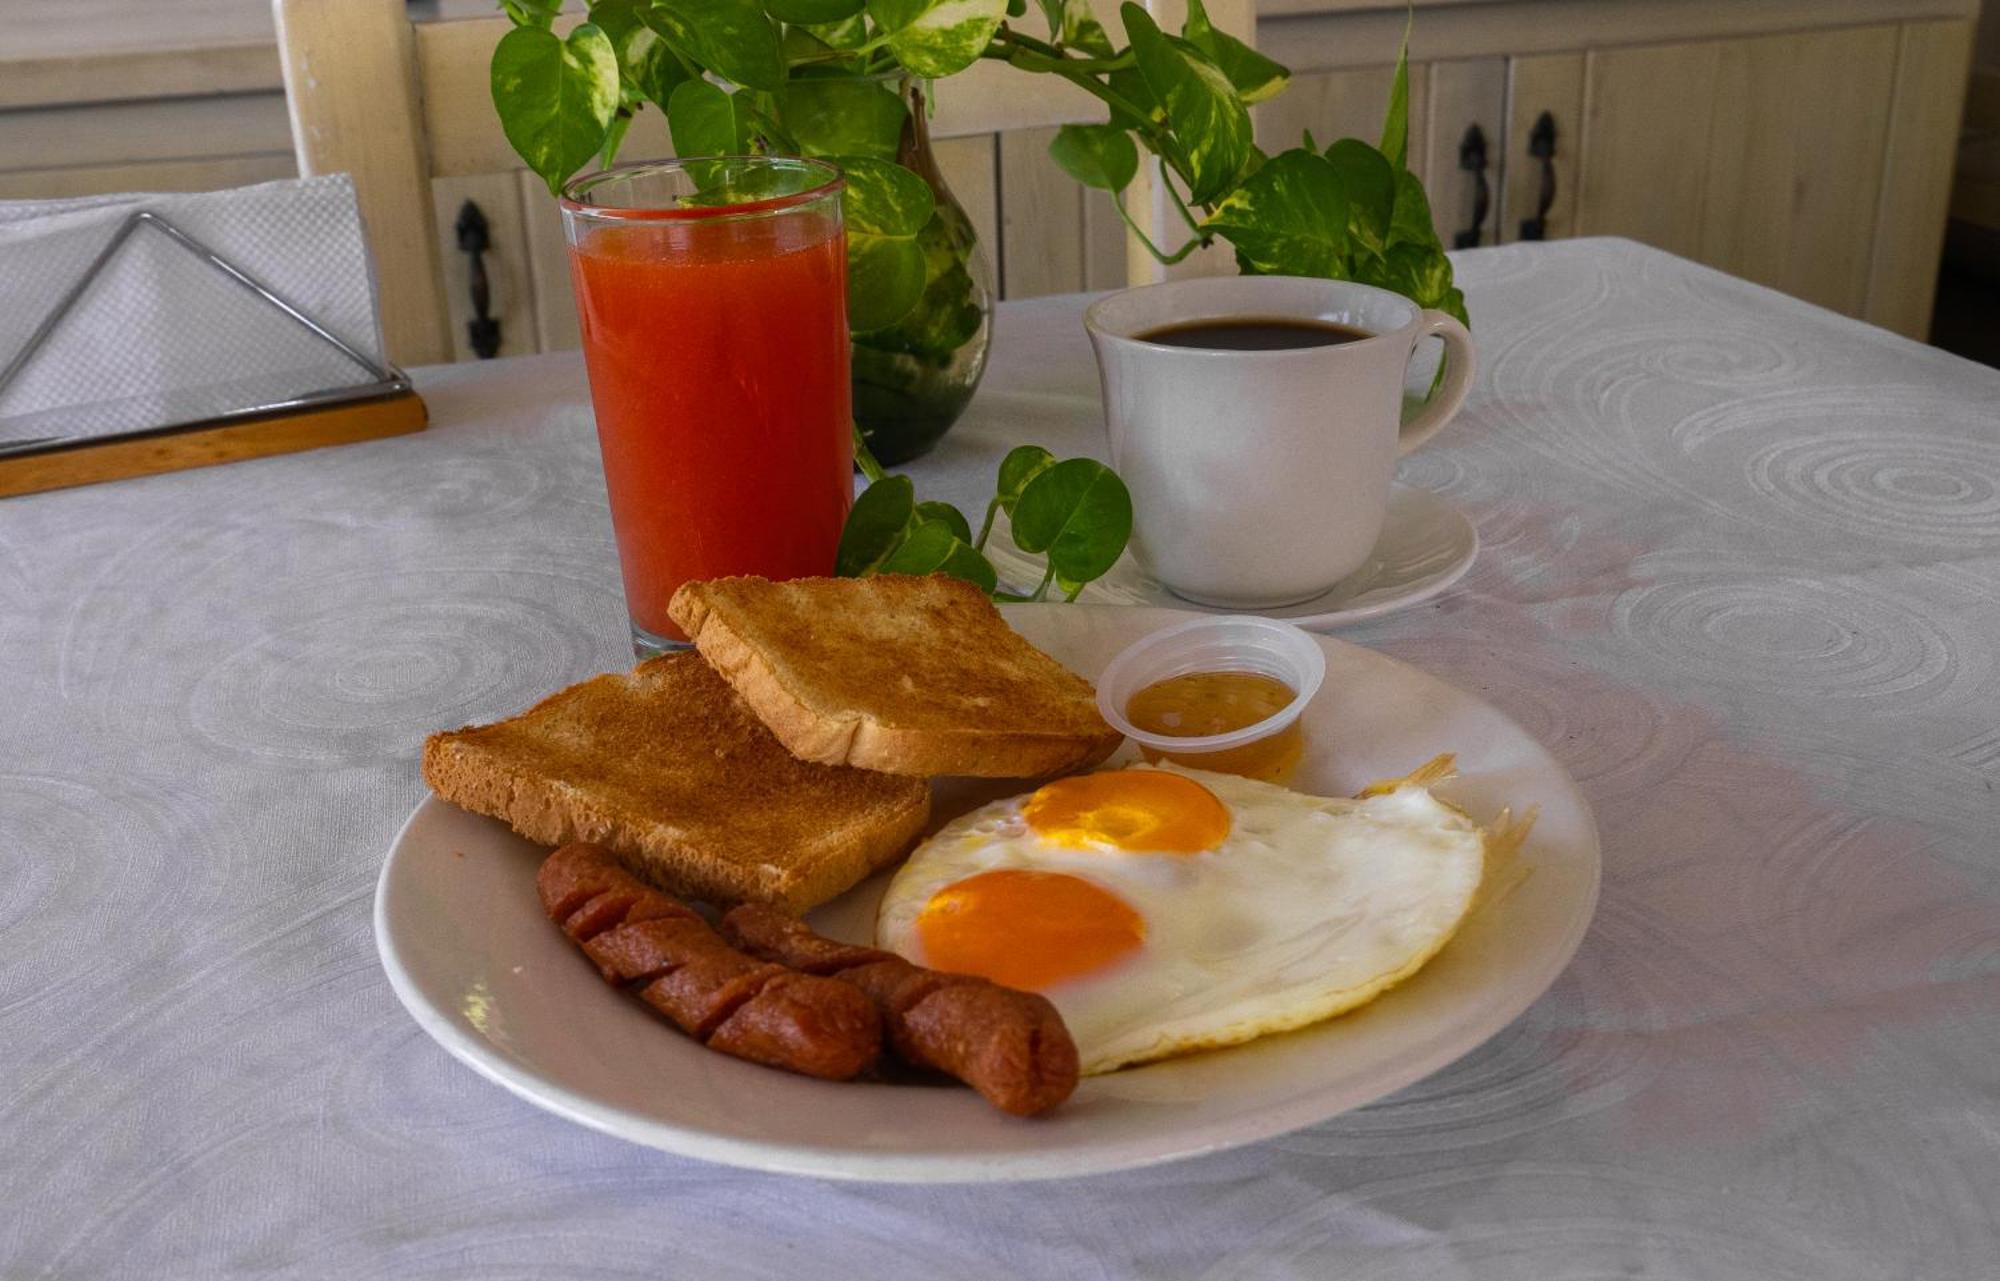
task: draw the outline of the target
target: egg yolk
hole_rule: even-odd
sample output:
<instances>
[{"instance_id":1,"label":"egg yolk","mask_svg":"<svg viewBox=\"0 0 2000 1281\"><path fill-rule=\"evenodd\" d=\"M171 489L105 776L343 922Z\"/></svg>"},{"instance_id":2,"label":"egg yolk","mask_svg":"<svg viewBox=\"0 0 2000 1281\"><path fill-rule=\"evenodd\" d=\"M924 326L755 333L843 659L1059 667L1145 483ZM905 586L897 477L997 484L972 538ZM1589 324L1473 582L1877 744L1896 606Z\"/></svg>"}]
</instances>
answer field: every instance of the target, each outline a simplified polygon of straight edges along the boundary
<instances>
[{"instance_id":1,"label":"egg yolk","mask_svg":"<svg viewBox=\"0 0 2000 1281\"><path fill-rule=\"evenodd\" d=\"M936 892L918 915L916 929L926 963L933 969L980 976L1012 988L1035 991L1108 967L1143 945L1146 922L1126 901L1087 880L1065 874L1021 869L1003 869L976 874Z\"/></svg>"},{"instance_id":2,"label":"egg yolk","mask_svg":"<svg viewBox=\"0 0 2000 1281\"><path fill-rule=\"evenodd\" d=\"M1231 825L1230 811L1213 792L1193 780L1171 772L1151 770L1114 770L1063 778L1038 789L1027 801L1022 812L1029 827L1050 842L1070 848L1110 847L1135 852L1199 853L1215 848L1228 836Z\"/></svg>"}]
</instances>

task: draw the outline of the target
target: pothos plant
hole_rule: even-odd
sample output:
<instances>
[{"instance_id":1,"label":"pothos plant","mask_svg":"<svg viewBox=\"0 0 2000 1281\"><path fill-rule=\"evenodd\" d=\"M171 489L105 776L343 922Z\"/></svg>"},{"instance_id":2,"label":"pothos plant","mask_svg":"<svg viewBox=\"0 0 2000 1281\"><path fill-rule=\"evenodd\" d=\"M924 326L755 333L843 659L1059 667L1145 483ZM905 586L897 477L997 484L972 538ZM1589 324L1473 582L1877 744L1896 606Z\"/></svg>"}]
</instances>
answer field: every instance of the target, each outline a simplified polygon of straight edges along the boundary
<instances>
[{"instance_id":1,"label":"pothos plant","mask_svg":"<svg viewBox=\"0 0 2000 1281\"><path fill-rule=\"evenodd\" d=\"M1121 6L1122 48L1091 13L1088 0L1037 0L1047 37L1021 30L1028 0L590 0L586 21L560 36L553 29L563 0L499 0L515 25L494 50L492 97L510 143L554 191L586 164L613 161L632 119L649 105L662 111L680 155L775 153L825 157L844 169L850 319L857 347L946 359L982 321L963 262L969 240L926 181L906 167L910 102L891 83L947 77L983 59L1067 81L1104 104L1105 122L1062 126L1050 145L1054 161L1081 184L1104 191L1147 252L1169 265L1217 239L1229 245L1242 272L1330 277L1377 285L1467 319L1420 182L1408 169L1408 56L1399 57L1379 145L1347 137L1322 148L1308 131L1297 145L1269 155L1254 143L1248 107L1282 92L1290 72L1210 22L1201 0L1191 0L1179 34L1163 31L1139 4ZM998 511L1007 511L1015 543L1048 563L1034 596L1075 593L1114 563L1130 535L1130 499L1115 474L1087 458L1060 462L1033 446L1009 454L980 532L948 504L918 502L907 478L884 476L857 439L871 485L858 500L840 549L840 573L942 569L999 590L983 550ZM1157 157L1168 202L1185 229L1178 245L1162 245L1137 224L1123 202L1144 157Z\"/></svg>"}]
</instances>

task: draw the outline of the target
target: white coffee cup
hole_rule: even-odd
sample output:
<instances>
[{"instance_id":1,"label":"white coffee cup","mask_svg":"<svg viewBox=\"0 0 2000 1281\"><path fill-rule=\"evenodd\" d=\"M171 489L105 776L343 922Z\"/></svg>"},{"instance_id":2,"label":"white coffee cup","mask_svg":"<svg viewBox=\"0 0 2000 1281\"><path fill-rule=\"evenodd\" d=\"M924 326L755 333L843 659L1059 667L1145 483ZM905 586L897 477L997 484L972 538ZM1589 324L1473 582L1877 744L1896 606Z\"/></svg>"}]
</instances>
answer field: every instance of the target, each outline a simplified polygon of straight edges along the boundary
<instances>
[{"instance_id":1,"label":"white coffee cup","mask_svg":"<svg viewBox=\"0 0 2000 1281\"><path fill-rule=\"evenodd\" d=\"M1244 609L1289 604L1319 596L1364 565L1382 530L1396 459L1431 438L1459 409L1472 383L1475 357L1469 333L1455 318L1376 287L1302 276L1197 277L1121 291L1091 304L1084 319L1099 362L1112 462L1131 491L1135 510L1134 547L1143 565L1172 592L1200 603ZM1372 335L1334 345L1253 351L1208 349L1147 341L1143 335L1196 322L1254 319L1330 322ZM1445 341L1444 385L1408 422L1401 421L1406 375L1418 341L1434 334Z\"/></svg>"}]
</instances>

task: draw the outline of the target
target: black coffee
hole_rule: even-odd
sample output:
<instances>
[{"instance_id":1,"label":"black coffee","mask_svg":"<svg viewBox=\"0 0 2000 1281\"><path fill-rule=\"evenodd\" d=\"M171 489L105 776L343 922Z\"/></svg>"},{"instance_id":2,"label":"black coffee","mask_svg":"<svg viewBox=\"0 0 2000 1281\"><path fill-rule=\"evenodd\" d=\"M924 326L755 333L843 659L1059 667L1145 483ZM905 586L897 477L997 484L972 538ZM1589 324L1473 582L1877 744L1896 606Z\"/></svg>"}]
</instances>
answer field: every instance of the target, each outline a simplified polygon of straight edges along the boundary
<instances>
[{"instance_id":1,"label":"black coffee","mask_svg":"<svg viewBox=\"0 0 2000 1281\"><path fill-rule=\"evenodd\" d=\"M1224 319L1181 322L1137 334L1142 341L1171 346L1236 351L1264 351L1308 348L1345 344L1374 336L1355 327L1330 322L1280 317L1234 317Z\"/></svg>"}]
</instances>

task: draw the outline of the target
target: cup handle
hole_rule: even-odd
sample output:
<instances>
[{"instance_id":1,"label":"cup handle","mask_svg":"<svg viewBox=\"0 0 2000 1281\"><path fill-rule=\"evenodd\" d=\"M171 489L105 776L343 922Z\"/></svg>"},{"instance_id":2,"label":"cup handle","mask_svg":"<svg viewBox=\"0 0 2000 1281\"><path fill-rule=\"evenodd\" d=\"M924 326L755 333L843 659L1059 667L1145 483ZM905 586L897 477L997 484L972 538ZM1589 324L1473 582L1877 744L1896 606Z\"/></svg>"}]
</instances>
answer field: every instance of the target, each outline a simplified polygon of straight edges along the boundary
<instances>
[{"instance_id":1,"label":"cup handle","mask_svg":"<svg viewBox=\"0 0 2000 1281\"><path fill-rule=\"evenodd\" d=\"M1435 335L1444 340L1444 380L1439 392L1412 418L1401 426L1398 442L1398 454L1407 454L1430 439L1458 412L1470 390L1476 368L1476 356L1469 332L1457 319L1441 311L1426 308L1422 313L1417 339Z\"/></svg>"}]
</instances>

